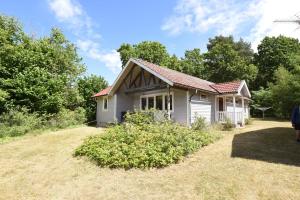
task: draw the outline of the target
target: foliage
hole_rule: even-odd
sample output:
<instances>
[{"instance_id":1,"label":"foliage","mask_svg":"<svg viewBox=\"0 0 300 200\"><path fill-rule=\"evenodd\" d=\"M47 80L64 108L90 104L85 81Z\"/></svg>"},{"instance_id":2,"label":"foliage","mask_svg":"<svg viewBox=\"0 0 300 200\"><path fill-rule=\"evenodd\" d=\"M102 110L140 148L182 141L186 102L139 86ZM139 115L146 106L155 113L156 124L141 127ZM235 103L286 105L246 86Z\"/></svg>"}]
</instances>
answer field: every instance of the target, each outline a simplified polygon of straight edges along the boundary
<instances>
[{"instance_id":1,"label":"foliage","mask_svg":"<svg viewBox=\"0 0 300 200\"><path fill-rule=\"evenodd\" d=\"M245 125L249 125L253 124L253 119L252 118L248 118L246 119L245 120Z\"/></svg>"},{"instance_id":2,"label":"foliage","mask_svg":"<svg viewBox=\"0 0 300 200\"><path fill-rule=\"evenodd\" d=\"M73 109L81 105L82 99L79 95L75 82L78 76L84 72L85 68L81 62L81 58L77 54L76 47L65 38L63 34L59 29L53 28L49 36L37 39L24 33L21 25L13 18L4 16L0 16L0 83L1 93L5 92L6 95L10 97L6 99L4 105L0 107L0 113L7 111L11 107L19 106L28 108L29 112L50 113L57 113L64 108Z\"/></svg>"},{"instance_id":3,"label":"foliage","mask_svg":"<svg viewBox=\"0 0 300 200\"><path fill-rule=\"evenodd\" d=\"M283 36L276 37L265 37L262 41L258 46L258 51L255 57L255 62L259 70L259 74L257 78L256 84L256 88L260 87L266 87L270 81L272 84L275 80L274 72L281 66L288 70L292 70L294 66L293 65L291 58L295 55L299 54L300 44L298 39L291 38Z\"/></svg>"},{"instance_id":4,"label":"foliage","mask_svg":"<svg viewBox=\"0 0 300 200\"><path fill-rule=\"evenodd\" d=\"M253 107L252 112L253 115L257 115L259 112L259 115L261 115L261 111L256 108L263 107L273 107L273 103L272 94L271 90L268 88L264 89L266 88L261 87L260 89L256 91L252 91L252 98L251 107ZM270 115L271 115L275 114L271 111L274 109L268 109L266 112Z\"/></svg>"},{"instance_id":5,"label":"foliage","mask_svg":"<svg viewBox=\"0 0 300 200\"><path fill-rule=\"evenodd\" d=\"M257 74L257 67L251 63L253 53L250 47L250 44L246 43L242 40L238 42L234 42L232 35L228 37L221 36L217 36L214 38L209 40L207 47L208 51L204 54L205 60L206 71L210 81L219 82L234 81L232 80L241 79L246 80L248 83L252 81L256 78Z\"/></svg>"},{"instance_id":6,"label":"foliage","mask_svg":"<svg viewBox=\"0 0 300 200\"><path fill-rule=\"evenodd\" d=\"M80 96L82 96L84 100L83 102L83 106L86 111L86 116L88 121L92 121L96 119L96 102L90 97L96 93L100 91L108 86L107 82L103 77L94 75L89 75L91 76L85 76L81 78L77 81L78 88Z\"/></svg>"},{"instance_id":7,"label":"foliage","mask_svg":"<svg viewBox=\"0 0 300 200\"><path fill-rule=\"evenodd\" d=\"M29 131L37 128L41 126L42 122L42 121L36 114L32 114L28 113L28 110L23 108L23 109L14 110L4 113L0 116L0 139L1 137L12 136L18 136L26 134Z\"/></svg>"},{"instance_id":8,"label":"foliage","mask_svg":"<svg viewBox=\"0 0 300 200\"><path fill-rule=\"evenodd\" d=\"M65 109L63 109L58 113L54 115L46 117L49 119L45 122L46 127L53 128L64 128L75 125L82 124L86 121L86 116L85 109L78 107L73 111Z\"/></svg>"},{"instance_id":9,"label":"foliage","mask_svg":"<svg viewBox=\"0 0 300 200\"><path fill-rule=\"evenodd\" d=\"M75 125L82 124L86 121L85 113L84 109L79 107L73 111L65 109L62 109L59 113L55 114L51 114L39 115L36 113L31 113L25 108L19 108L13 109L0 115L0 137L13 137L23 135L30 131L53 128L64 128Z\"/></svg>"},{"instance_id":10,"label":"foliage","mask_svg":"<svg viewBox=\"0 0 300 200\"><path fill-rule=\"evenodd\" d=\"M116 50L120 53L120 57L122 62L122 66L124 67L130 58L139 58L158 65L162 64L166 59L168 59L169 55L167 51L165 46L158 42L152 41L144 41L137 44L132 45L128 44L122 44L118 50Z\"/></svg>"},{"instance_id":11,"label":"foliage","mask_svg":"<svg viewBox=\"0 0 300 200\"><path fill-rule=\"evenodd\" d=\"M277 117L285 118L289 118L291 113L294 106L299 105L300 99L300 65L296 67L295 68L295 69L290 72L286 69L282 67L279 67L275 72L275 82L274 84L270 84L270 89L272 94L273 104L273 108Z\"/></svg>"},{"instance_id":12,"label":"foliage","mask_svg":"<svg viewBox=\"0 0 300 200\"><path fill-rule=\"evenodd\" d=\"M202 116L198 117L197 117L192 125L192 129L194 130L203 131L207 128L207 124L205 120L205 117L200 117Z\"/></svg>"},{"instance_id":13,"label":"foliage","mask_svg":"<svg viewBox=\"0 0 300 200\"><path fill-rule=\"evenodd\" d=\"M183 157L212 142L217 138L214 135L200 132L168 121L160 122L152 122L152 118L146 115L147 120L144 124L140 119L145 113L135 113L126 115L127 123L121 125L117 125L107 129L105 134L103 135L89 137L82 145L75 150L75 156L86 156L97 163L100 167L121 168L129 169L132 168L141 168L164 167L174 163L176 163L183 159Z\"/></svg>"},{"instance_id":14,"label":"foliage","mask_svg":"<svg viewBox=\"0 0 300 200\"><path fill-rule=\"evenodd\" d=\"M234 126L230 118L226 117L225 119L225 123L223 125L223 130L226 131L231 131L234 127Z\"/></svg>"}]
</instances>

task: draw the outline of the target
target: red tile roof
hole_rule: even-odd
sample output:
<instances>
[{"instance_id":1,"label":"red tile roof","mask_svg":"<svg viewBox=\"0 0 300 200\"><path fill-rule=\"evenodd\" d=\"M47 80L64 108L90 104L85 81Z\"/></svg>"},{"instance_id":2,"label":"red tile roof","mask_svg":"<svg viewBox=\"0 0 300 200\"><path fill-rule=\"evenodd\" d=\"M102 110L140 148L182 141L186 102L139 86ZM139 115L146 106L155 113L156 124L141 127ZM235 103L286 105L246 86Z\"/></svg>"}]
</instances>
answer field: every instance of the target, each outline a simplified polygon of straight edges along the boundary
<instances>
[{"instance_id":1,"label":"red tile roof","mask_svg":"<svg viewBox=\"0 0 300 200\"><path fill-rule=\"evenodd\" d=\"M235 81L223 83L215 83L204 80L196 77L179 72L168 68L159 66L155 64L139 59L131 59L136 63L148 68L162 77L168 80L174 84L174 85L179 87L190 88L208 91L209 92L222 94L227 93L237 93L242 81L238 80L239 81ZM112 87L111 85L93 96L94 97L96 97L108 95Z\"/></svg>"},{"instance_id":2,"label":"red tile roof","mask_svg":"<svg viewBox=\"0 0 300 200\"><path fill-rule=\"evenodd\" d=\"M97 93L94 95L92 96L95 97L104 96L108 94L112 86L108 86L108 87L102 90L98 93Z\"/></svg>"},{"instance_id":3,"label":"red tile roof","mask_svg":"<svg viewBox=\"0 0 300 200\"><path fill-rule=\"evenodd\" d=\"M238 92L238 90L242 82L243 81L238 80L236 81L228 82L224 83L220 83L211 85L211 87L215 89L217 92L222 94L225 93L234 93Z\"/></svg>"},{"instance_id":4,"label":"red tile roof","mask_svg":"<svg viewBox=\"0 0 300 200\"><path fill-rule=\"evenodd\" d=\"M195 77L164 67L159 66L155 64L139 59L134 59L134 61L143 65L160 75L165 78L174 83L175 86L177 86L189 88L200 89L211 92L216 93L214 89L209 86L214 83Z\"/></svg>"}]
</instances>

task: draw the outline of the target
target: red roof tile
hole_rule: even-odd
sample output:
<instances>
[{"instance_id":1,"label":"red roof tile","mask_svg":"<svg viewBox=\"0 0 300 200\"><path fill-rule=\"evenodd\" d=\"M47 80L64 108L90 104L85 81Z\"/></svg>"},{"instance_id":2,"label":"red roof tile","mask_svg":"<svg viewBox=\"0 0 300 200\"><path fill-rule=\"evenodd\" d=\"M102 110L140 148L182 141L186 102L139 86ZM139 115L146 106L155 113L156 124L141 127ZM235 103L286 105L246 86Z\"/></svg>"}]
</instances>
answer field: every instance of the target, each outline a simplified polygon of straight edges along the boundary
<instances>
[{"instance_id":1,"label":"red roof tile","mask_svg":"<svg viewBox=\"0 0 300 200\"><path fill-rule=\"evenodd\" d=\"M104 96L108 94L112 86L110 86L102 90L98 93L97 93L94 95L92 96L95 97Z\"/></svg>"},{"instance_id":2,"label":"red roof tile","mask_svg":"<svg viewBox=\"0 0 300 200\"><path fill-rule=\"evenodd\" d=\"M234 93L238 92L238 90L242 82L243 81L238 80L236 81L228 82L224 83L220 83L211 85L211 87L215 89L217 92L222 93Z\"/></svg>"},{"instance_id":3,"label":"red roof tile","mask_svg":"<svg viewBox=\"0 0 300 200\"><path fill-rule=\"evenodd\" d=\"M209 86L215 83L213 83L196 77L195 77L164 67L159 66L155 64L139 59L134 59L134 61L143 65L160 75L165 78L172 82L176 85L182 87L198 89L201 89L207 91L217 93L214 89Z\"/></svg>"}]
</instances>

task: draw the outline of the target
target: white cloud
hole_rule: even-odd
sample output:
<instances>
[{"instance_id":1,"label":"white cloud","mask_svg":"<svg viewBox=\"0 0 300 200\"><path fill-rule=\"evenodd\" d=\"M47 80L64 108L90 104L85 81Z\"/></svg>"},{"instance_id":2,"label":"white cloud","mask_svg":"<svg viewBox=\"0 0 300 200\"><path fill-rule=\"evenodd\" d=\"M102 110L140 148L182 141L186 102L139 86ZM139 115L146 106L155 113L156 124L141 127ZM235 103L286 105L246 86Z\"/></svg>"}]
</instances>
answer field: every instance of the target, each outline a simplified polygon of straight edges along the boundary
<instances>
[{"instance_id":1,"label":"white cloud","mask_svg":"<svg viewBox=\"0 0 300 200\"><path fill-rule=\"evenodd\" d=\"M70 0L53 0L49 2L50 8L54 11L56 15L61 21L68 20L74 17L79 16L83 14L83 12L79 4Z\"/></svg>"},{"instance_id":2,"label":"white cloud","mask_svg":"<svg viewBox=\"0 0 300 200\"><path fill-rule=\"evenodd\" d=\"M81 5L75 0L49 0L49 6L59 21L68 25L71 30L75 35L78 38L76 43L78 48L84 52L89 57L96 60L100 61L114 73L117 73L121 67L121 63L119 54L116 50L112 50L106 51L101 49L100 46L99 40L101 37L101 35L95 31L94 25L91 19L88 15L83 9Z\"/></svg>"},{"instance_id":3,"label":"white cloud","mask_svg":"<svg viewBox=\"0 0 300 200\"><path fill-rule=\"evenodd\" d=\"M211 32L217 34L241 36L246 38L253 43L253 48L256 48L261 39L266 36L276 36L281 34L292 37L300 38L300 32L294 30L297 28L297 24L278 24L274 23L274 19L290 19L295 14L300 11L300 0L287 0L283 1L279 0L250 0L246 1L228 0L213 0L209 1L201 0L179 0L172 15L165 20L161 28L173 35L177 35L186 32L196 32L200 33ZM248 30L244 29L248 26ZM251 26L249 29L249 23Z\"/></svg>"},{"instance_id":4,"label":"white cloud","mask_svg":"<svg viewBox=\"0 0 300 200\"><path fill-rule=\"evenodd\" d=\"M300 31L296 29L300 27L300 25L295 23L274 23L274 20L283 19L289 19L289 20L298 18L294 15L300 12L300 0L287 0L283 1L275 0L263 0L254 6L254 9L258 15L257 20L254 27L250 31L248 38L253 44L252 46L255 48L265 36L274 36L283 35L300 39Z\"/></svg>"},{"instance_id":5,"label":"white cloud","mask_svg":"<svg viewBox=\"0 0 300 200\"><path fill-rule=\"evenodd\" d=\"M99 43L95 42L92 41L92 40L86 39L88 40L78 40L76 43L79 48L83 51L87 53L87 55L91 58L99 61L105 63L105 65L114 73L118 73L121 68L121 64L120 57L119 53L115 50L107 51L102 51L101 52Z\"/></svg>"}]
</instances>

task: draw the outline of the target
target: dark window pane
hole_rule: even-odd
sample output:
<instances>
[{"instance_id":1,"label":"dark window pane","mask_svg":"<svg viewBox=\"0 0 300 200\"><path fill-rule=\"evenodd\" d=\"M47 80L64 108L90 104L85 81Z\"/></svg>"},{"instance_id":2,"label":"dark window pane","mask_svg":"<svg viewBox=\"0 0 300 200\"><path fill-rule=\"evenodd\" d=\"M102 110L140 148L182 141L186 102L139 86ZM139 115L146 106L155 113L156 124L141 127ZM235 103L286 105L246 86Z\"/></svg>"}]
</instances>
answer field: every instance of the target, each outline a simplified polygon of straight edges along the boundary
<instances>
[{"instance_id":1,"label":"dark window pane","mask_svg":"<svg viewBox=\"0 0 300 200\"><path fill-rule=\"evenodd\" d=\"M171 94L170 97L170 110L173 110L173 101L172 103L173 99Z\"/></svg>"},{"instance_id":2,"label":"dark window pane","mask_svg":"<svg viewBox=\"0 0 300 200\"><path fill-rule=\"evenodd\" d=\"M146 109L146 98L141 98L141 109L144 110Z\"/></svg>"},{"instance_id":3,"label":"dark window pane","mask_svg":"<svg viewBox=\"0 0 300 200\"><path fill-rule=\"evenodd\" d=\"M154 97L148 97L148 109L154 108Z\"/></svg>"},{"instance_id":4,"label":"dark window pane","mask_svg":"<svg viewBox=\"0 0 300 200\"><path fill-rule=\"evenodd\" d=\"M106 111L107 107L108 99L106 97L104 100L104 108Z\"/></svg>"},{"instance_id":5,"label":"dark window pane","mask_svg":"<svg viewBox=\"0 0 300 200\"><path fill-rule=\"evenodd\" d=\"M168 95L166 95L165 98L165 110L168 110ZM170 95L170 110L172 110L172 95Z\"/></svg>"},{"instance_id":6,"label":"dark window pane","mask_svg":"<svg viewBox=\"0 0 300 200\"><path fill-rule=\"evenodd\" d=\"M163 110L163 100L162 96L156 96L156 109L159 110Z\"/></svg>"}]
</instances>

